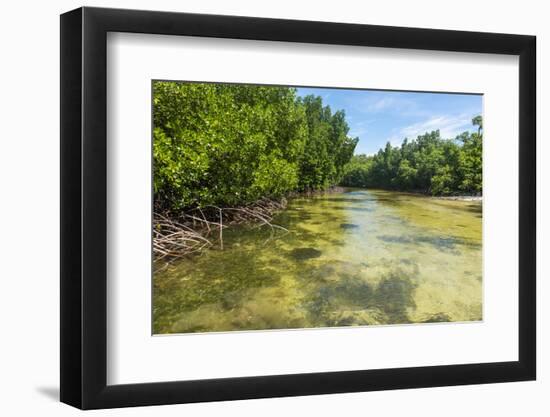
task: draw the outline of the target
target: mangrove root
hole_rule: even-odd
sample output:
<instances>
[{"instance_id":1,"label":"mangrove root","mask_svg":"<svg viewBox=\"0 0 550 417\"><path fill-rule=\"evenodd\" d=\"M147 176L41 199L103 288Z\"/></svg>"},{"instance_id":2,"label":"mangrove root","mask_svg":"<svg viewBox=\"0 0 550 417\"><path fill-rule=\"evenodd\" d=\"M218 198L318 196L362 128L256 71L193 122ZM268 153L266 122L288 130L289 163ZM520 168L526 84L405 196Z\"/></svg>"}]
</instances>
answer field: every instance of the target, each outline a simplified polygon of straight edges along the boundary
<instances>
[{"instance_id":1,"label":"mangrove root","mask_svg":"<svg viewBox=\"0 0 550 417\"><path fill-rule=\"evenodd\" d=\"M285 209L287 202L285 198L278 201L267 199L263 199L253 204L241 207L227 207L207 206L200 208L195 208L178 213L176 216L172 214L168 215L155 212L153 218L153 252L155 261L164 260L169 262L186 255L198 252L215 244L213 240L217 238L220 250L224 250L223 241L223 229L238 224L252 224L256 227L269 227L271 233L265 244L275 237L277 229L286 233L289 231L281 226L272 223L273 216L279 211Z\"/></svg>"}]
</instances>

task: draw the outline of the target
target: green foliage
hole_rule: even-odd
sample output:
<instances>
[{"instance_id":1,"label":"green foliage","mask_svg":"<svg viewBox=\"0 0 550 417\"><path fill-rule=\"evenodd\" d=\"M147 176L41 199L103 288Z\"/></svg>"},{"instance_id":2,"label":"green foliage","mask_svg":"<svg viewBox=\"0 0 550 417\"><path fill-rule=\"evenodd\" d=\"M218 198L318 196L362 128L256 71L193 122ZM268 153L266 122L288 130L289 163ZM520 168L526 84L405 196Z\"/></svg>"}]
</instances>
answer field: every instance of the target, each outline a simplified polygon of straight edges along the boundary
<instances>
[{"instance_id":1,"label":"green foliage","mask_svg":"<svg viewBox=\"0 0 550 417\"><path fill-rule=\"evenodd\" d=\"M249 203L264 197L278 197L295 190L321 189L340 182L345 165L352 156L357 140L347 136L349 129L342 111L333 114L328 106L323 107L321 98L312 96L300 99L293 88L218 84L164 82L160 81L153 84L153 141L155 206L160 209L176 211L185 208L212 205L236 205Z\"/></svg>"},{"instance_id":2,"label":"green foliage","mask_svg":"<svg viewBox=\"0 0 550 417\"><path fill-rule=\"evenodd\" d=\"M345 166L342 184L348 186L381 188L408 191L418 191L435 195L478 194L482 192L482 116L476 116L471 122L478 127L478 132L474 133L464 132L453 140L442 139L438 130L418 136L416 140L409 141L405 139L401 147L393 147L388 143L373 156L358 155L353 157L350 162Z\"/></svg>"},{"instance_id":3,"label":"green foliage","mask_svg":"<svg viewBox=\"0 0 550 417\"><path fill-rule=\"evenodd\" d=\"M369 187L372 185L371 176L371 171L373 159L372 157L368 157L364 155L354 155L344 169L344 175L342 180L342 184L345 185L359 187Z\"/></svg>"},{"instance_id":4,"label":"green foliage","mask_svg":"<svg viewBox=\"0 0 550 417\"><path fill-rule=\"evenodd\" d=\"M324 189L331 185L338 183L342 178L344 166L352 157L358 138L351 138L347 136L349 128L345 120L345 114L342 110L332 114L329 106L323 107L321 97L308 96L298 101L304 107L306 115L308 133L304 151L300 160L299 189L306 190Z\"/></svg>"}]
</instances>

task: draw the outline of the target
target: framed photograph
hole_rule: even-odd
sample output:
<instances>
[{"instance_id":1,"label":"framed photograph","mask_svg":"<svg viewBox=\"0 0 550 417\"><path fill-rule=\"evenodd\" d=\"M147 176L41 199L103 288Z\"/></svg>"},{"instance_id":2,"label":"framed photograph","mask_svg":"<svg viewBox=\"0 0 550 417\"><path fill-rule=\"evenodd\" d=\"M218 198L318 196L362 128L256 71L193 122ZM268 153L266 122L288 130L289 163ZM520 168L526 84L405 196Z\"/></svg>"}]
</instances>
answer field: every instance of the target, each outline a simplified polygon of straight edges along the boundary
<instances>
[{"instance_id":1,"label":"framed photograph","mask_svg":"<svg viewBox=\"0 0 550 417\"><path fill-rule=\"evenodd\" d=\"M530 36L289 20L94 8L85 7L61 15L61 401L85 409L534 380L536 373L535 37Z\"/></svg>"}]
</instances>

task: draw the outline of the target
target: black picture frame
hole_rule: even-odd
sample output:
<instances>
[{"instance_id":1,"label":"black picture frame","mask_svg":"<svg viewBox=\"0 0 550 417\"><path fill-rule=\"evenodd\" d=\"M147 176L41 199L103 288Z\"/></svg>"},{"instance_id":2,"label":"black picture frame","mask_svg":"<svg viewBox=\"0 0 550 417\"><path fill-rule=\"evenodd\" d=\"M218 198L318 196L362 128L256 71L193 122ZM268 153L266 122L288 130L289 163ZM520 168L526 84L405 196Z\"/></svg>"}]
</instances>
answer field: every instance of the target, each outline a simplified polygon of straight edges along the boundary
<instances>
[{"instance_id":1,"label":"black picture frame","mask_svg":"<svg viewBox=\"0 0 550 417\"><path fill-rule=\"evenodd\" d=\"M82 409L89 409L321 394L534 380L536 376L536 74L536 38L532 36L334 23L226 16L95 8L83 7L61 15L61 307L61 401ZM107 180L106 41L108 32L121 32L329 44L515 55L519 57L519 306L519 361L487 363L247 377L107 386L107 287L106 283L107 211Z\"/></svg>"}]
</instances>

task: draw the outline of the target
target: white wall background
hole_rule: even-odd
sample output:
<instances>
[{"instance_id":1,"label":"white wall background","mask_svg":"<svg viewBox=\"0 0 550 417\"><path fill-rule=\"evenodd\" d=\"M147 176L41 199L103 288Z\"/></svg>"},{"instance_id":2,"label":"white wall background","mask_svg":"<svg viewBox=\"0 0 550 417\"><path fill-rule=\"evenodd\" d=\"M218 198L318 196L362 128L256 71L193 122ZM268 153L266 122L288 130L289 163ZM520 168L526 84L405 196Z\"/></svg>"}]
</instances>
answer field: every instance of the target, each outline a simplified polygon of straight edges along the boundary
<instances>
[{"instance_id":1,"label":"white wall background","mask_svg":"<svg viewBox=\"0 0 550 417\"><path fill-rule=\"evenodd\" d=\"M0 187L2 198L0 208L0 249L2 290L0 294L1 339L0 346L0 410L3 415L75 415L79 412L58 402L59 274L59 14L82 5L78 1L62 0L53 3L34 1L9 2L3 5L0 23L1 61L0 68L2 84L0 106ZM550 191L542 189L550 179L550 164L542 164L550 155L550 148L542 139L550 134L550 122L543 119L550 96L550 84L543 74L549 73L550 33L544 1L524 0L520 2L465 0L459 2L390 0L382 2L367 2L315 0L283 0L264 2L249 0L203 0L196 2L157 0L89 1L85 5L272 17L480 31L506 32L537 35L538 42L539 240L539 322L539 379L535 382L366 393L112 410L95 412L94 415L162 416L187 414L200 416L343 415L399 415L416 416L515 415L544 416L550 412L547 394L550 390L550 363L547 358L550 341L550 306L543 301L550 297L550 286L545 278L549 275L550 222L540 214L550 209Z\"/></svg>"}]
</instances>

